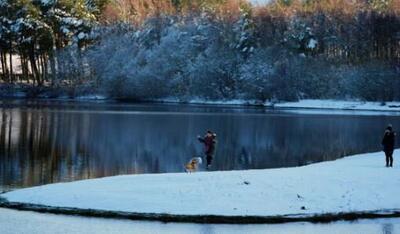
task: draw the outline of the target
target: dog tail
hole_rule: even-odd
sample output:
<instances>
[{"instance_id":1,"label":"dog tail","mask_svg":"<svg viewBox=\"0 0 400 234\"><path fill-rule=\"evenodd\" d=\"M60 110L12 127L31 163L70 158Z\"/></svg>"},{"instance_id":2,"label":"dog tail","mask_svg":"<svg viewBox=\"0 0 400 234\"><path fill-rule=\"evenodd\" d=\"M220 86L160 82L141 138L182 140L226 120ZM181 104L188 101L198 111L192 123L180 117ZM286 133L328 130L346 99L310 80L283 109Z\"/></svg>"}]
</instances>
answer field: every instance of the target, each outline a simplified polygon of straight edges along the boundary
<instances>
[{"instance_id":1,"label":"dog tail","mask_svg":"<svg viewBox=\"0 0 400 234\"><path fill-rule=\"evenodd\" d=\"M197 157L197 160L199 164L202 164L202 158L201 157Z\"/></svg>"}]
</instances>

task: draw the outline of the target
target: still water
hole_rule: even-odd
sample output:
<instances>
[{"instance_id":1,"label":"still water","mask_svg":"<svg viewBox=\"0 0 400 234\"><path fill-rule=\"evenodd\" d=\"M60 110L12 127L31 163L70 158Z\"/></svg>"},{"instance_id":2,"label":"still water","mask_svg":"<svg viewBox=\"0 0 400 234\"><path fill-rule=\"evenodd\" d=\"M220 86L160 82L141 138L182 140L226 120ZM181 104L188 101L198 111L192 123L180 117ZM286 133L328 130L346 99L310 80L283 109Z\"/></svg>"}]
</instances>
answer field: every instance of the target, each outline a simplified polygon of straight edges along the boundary
<instances>
[{"instance_id":1,"label":"still water","mask_svg":"<svg viewBox=\"0 0 400 234\"><path fill-rule=\"evenodd\" d=\"M203 135L208 128L217 133L218 146L212 170L228 170L272 168L304 165L314 162L336 159L348 155L381 150L380 142L385 126L389 123L400 127L400 115L390 114L332 111L313 112L315 111L271 110L263 108L214 106L155 104L135 104L51 101L1 100L0 104L0 190L5 190L51 183L123 174L148 173L182 172L183 166L191 157L202 155L202 145L196 140L197 135Z\"/></svg>"},{"instance_id":2,"label":"still water","mask_svg":"<svg viewBox=\"0 0 400 234\"><path fill-rule=\"evenodd\" d=\"M315 224L302 222L297 223L277 224L253 224L249 225L221 224L203 224L181 223L170 223L139 221L110 219L94 218L48 214L44 214L32 212L3 209L0 208L0 233L5 234L52 234L56 233L65 234L71 233L76 234L85 234L89 233L104 234L126 234L130 233L151 234L157 233L174 234L245 234L263 234L267 233L280 234L317 234L321 233L326 234L400 234L400 218L387 219L359 220L352 222L345 222L319 223Z\"/></svg>"}]
</instances>

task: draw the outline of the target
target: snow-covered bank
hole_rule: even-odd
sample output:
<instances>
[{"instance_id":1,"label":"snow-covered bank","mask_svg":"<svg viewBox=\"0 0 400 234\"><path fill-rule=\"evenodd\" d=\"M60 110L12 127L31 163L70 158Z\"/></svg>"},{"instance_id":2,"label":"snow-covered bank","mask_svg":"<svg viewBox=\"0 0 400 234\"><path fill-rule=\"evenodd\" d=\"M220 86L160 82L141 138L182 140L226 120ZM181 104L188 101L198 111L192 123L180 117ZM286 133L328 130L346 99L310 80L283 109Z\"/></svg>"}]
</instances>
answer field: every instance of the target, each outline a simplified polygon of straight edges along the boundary
<instances>
[{"instance_id":1,"label":"snow-covered bank","mask_svg":"<svg viewBox=\"0 0 400 234\"><path fill-rule=\"evenodd\" d=\"M384 168L384 153L371 153L346 158L334 161L319 163L303 167L259 170L214 172L202 172L190 174L183 173L115 176L106 178L55 184L18 190L0 195L10 202L26 203L57 207L154 214L240 216L278 216L287 215L295 217L311 217L316 215L373 211L398 212L400 208L400 199L395 195L400 193L400 167ZM395 160L400 156L400 151L396 151Z\"/></svg>"},{"instance_id":2,"label":"snow-covered bank","mask_svg":"<svg viewBox=\"0 0 400 234\"><path fill-rule=\"evenodd\" d=\"M195 98L188 100L182 100L178 98L171 97L170 98L152 99L142 100L143 102L158 103L187 104L225 106L255 106L279 109L297 109L320 110L342 110L365 111L377 111L391 113L396 112L400 112L400 102L374 102L356 101L336 100L306 99L295 102L263 102L256 100L233 99L231 100L208 100L200 98ZM118 99L114 99L108 96L101 94L84 95L73 97L65 96L51 97L52 94L44 93L37 96L38 99L49 100L88 101L113 101L111 102L119 101L123 102L126 101L128 102L132 100ZM0 90L0 97L14 98L17 99L29 98L28 93L21 91L16 92L12 90L7 93Z\"/></svg>"},{"instance_id":3,"label":"snow-covered bank","mask_svg":"<svg viewBox=\"0 0 400 234\"><path fill-rule=\"evenodd\" d=\"M231 105L254 106L259 106L272 107L278 109L317 109L340 110L349 110L372 111L400 111L400 102L385 102L383 105L382 102L349 101L341 100L328 100L310 99L306 99L295 102L279 102L275 103L269 102L262 102L255 100L244 100L240 99L228 100L222 100L216 101L200 99L192 99L184 102L178 99L172 98L167 98L165 99L161 99L149 100L151 101L169 103L182 103L193 104L216 105Z\"/></svg>"},{"instance_id":4,"label":"snow-covered bank","mask_svg":"<svg viewBox=\"0 0 400 234\"><path fill-rule=\"evenodd\" d=\"M383 105L379 102L371 102L351 101L329 100L301 100L297 102L276 103L273 107L280 108L302 108L323 109L327 109L350 110L360 110L381 111L400 111L400 102L387 102Z\"/></svg>"}]
</instances>

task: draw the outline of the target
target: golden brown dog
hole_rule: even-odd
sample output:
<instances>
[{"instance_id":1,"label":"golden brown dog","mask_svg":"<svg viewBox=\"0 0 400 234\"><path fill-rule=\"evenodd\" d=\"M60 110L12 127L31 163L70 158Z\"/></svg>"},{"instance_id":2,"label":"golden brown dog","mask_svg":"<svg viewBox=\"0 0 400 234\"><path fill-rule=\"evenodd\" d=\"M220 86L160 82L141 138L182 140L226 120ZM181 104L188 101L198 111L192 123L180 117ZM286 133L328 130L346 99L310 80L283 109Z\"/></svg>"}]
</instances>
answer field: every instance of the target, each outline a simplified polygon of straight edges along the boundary
<instances>
[{"instance_id":1,"label":"golden brown dog","mask_svg":"<svg viewBox=\"0 0 400 234\"><path fill-rule=\"evenodd\" d=\"M195 157L193 158L185 165L185 169L187 173L189 173L197 171L199 165L202 164L202 159L199 157Z\"/></svg>"}]
</instances>

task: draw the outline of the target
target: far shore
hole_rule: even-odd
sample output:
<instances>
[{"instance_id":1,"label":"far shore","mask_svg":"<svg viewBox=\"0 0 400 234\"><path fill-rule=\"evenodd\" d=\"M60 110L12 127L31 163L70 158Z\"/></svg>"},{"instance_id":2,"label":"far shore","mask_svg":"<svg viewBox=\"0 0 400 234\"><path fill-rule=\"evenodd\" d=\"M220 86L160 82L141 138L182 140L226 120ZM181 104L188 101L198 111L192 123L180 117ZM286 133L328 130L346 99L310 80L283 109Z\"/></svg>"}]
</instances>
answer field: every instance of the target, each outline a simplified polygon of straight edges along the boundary
<instances>
[{"instance_id":1,"label":"far shore","mask_svg":"<svg viewBox=\"0 0 400 234\"><path fill-rule=\"evenodd\" d=\"M232 100L207 100L198 98L194 98L189 100L182 100L175 98L154 99L144 100L120 99L111 98L100 94L88 95L73 97L63 96L57 97L39 96L35 98L30 98L22 93L17 93L12 96L6 97L6 100L32 100L65 101L88 102L107 102L130 103L141 103L178 104L220 106L244 107L248 106L261 107L280 110L294 110L298 109L309 110L332 110L355 111L365 111L388 112L400 112L400 101L387 102L352 100L317 99L305 99L297 101L287 102L283 101L279 102L269 102L271 101L262 102L254 100L242 100L238 99Z\"/></svg>"}]
</instances>

